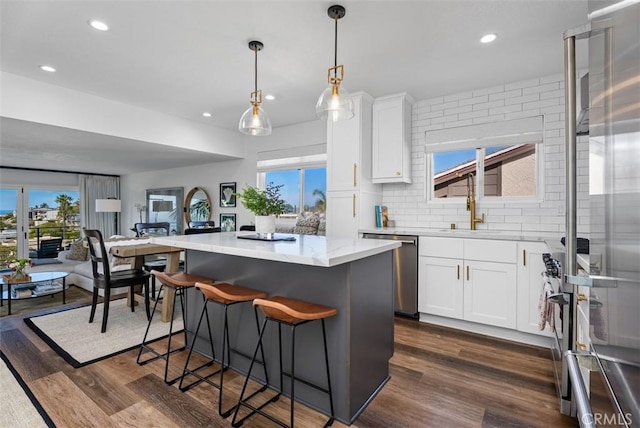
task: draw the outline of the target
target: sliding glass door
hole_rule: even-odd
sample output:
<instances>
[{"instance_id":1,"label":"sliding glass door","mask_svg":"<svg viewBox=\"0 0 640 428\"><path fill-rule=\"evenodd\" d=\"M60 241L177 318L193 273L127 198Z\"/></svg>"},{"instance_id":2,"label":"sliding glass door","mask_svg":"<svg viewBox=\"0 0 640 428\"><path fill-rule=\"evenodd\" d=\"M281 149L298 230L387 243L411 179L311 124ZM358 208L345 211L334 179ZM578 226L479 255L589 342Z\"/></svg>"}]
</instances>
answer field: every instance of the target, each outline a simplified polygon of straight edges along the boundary
<instances>
[{"instance_id":1,"label":"sliding glass door","mask_svg":"<svg viewBox=\"0 0 640 428\"><path fill-rule=\"evenodd\" d=\"M4 269L12 258L27 258L35 259L56 257L59 250L63 249L71 242L81 236L80 230L79 193L77 188L59 188L53 189L31 188L7 188L0 188L0 269Z\"/></svg>"},{"instance_id":2,"label":"sliding glass door","mask_svg":"<svg viewBox=\"0 0 640 428\"><path fill-rule=\"evenodd\" d=\"M13 258L22 257L27 253L24 247L25 240L18 237L24 238L24 233L22 232L21 209L18 208L22 206L22 189L10 188L2 188L0 191L0 269L6 269L9 263Z\"/></svg>"},{"instance_id":3,"label":"sliding glass door","mask_svg":"<svg viewBox=\"0 0 640 428\"><path fill-rule=\"evenodd\" d=\"M81 236L80 227L79 193L77 189L26 189L28 216L28 239L29 257L33 259L50 258L56 257L59 250L66 248L69 244Z\"/></svg>"}]
</instances>

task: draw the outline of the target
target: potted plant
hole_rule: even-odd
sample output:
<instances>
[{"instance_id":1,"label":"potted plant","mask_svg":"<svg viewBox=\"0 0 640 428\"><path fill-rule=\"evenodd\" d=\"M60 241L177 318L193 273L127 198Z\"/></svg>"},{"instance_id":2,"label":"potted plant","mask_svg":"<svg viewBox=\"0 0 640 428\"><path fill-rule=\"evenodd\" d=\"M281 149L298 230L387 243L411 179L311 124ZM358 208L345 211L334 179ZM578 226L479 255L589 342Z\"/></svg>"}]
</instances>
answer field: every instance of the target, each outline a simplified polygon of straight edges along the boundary
<instances>
[{"instance_id":1,"label":"potted plant","mask_svg":"<svg viewBox=\"0 0 640 428\"><path fill-rule=\"evenodd\" d=\"M275 224L276 216L284 212L285 201L280 197L280 190L284 185L275 185L271 182L266 185L265 190L252 186L246 186L240 193L236 193L236 197L240 199L245 208L246 208L255 214L255 220L256 232L260 234L270 234L275 233Z\"/></svg>"}]
</instances>

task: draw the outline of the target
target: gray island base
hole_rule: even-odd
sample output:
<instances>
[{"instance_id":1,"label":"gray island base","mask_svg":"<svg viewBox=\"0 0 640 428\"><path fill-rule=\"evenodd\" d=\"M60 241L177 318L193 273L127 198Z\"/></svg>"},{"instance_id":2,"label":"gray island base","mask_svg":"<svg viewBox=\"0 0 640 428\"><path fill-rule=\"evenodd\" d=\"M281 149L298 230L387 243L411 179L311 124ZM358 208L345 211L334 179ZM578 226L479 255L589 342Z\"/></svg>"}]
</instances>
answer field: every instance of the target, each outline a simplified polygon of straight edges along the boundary
<instances>
[{"instance_id":1,"label":"gray island base","mask_svg":"<svg viewBox=\"0 0 640 428\"><path fill-rule=\"evenodd\" d=\"M363 258L322 266L219 253L220 248L203 250L186 249L186 264L188 272L213 278L216 282L228 282L265 291L270 295L281 295L337 308L337 315L326 320L328 352L336 420L350 425L389 379L388 365L394 349L394 322L392 276L392 246L383 249L379 247L376 254L357 256ZM296 335L296 376L325 387L326 383L322 342L321 324L314 322L300 327ZM253 352L258 334L251 304L239 304L229 308L230 347L249 355ZM265 356L270 383L278 389L278 332L276 323L269 323L265 336ZM296 398L307 405L328 415L329 403L327 395L296 381ZM185 325L191 342L203 304L201 293L192 288L187 295L188 312ZM210 323L215 345L216 359L220 359L223 311L220 305L209 304ZM290 365L290 330L283 326L283 369L288 373ZM207 356L211 353L205 328L201 327L195 349ZM246 375L250 361L232 352L231 366ZM264 381L262 366L256 366L251 374ZM289 378L284 376L284 394L289 396ZM172 245L189 247L185 242L171 240ZM255 400L272 396L274 392L267 392ZM170 238L160 238L157 243L168 243ZM288 245L302 245L299 241Z\"/></svg>"}]
</instances>

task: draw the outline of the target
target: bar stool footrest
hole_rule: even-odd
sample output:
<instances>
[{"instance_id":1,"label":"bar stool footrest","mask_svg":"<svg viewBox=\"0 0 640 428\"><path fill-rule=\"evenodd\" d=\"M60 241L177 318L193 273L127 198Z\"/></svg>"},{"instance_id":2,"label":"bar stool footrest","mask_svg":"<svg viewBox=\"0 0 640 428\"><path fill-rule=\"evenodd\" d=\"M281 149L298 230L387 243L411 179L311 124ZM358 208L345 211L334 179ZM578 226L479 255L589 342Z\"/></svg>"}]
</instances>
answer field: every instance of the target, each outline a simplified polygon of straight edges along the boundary
<instances>
[{"instance_id":1,"label":"bar stool footrest","mask_svg":"<svg viewBox=\"0 0 640 428\"><path fill-rule=\"evenodd\" d=\"M187 391L203 381L220 390L220 385L210 380L210 378L220 373L229 369L229 366L222 368L222 367L211 373L207 375L201 375L197 372L205 367L209 367L213 366L217 362L212 360L201 365L193 369L184 369L182 377L185 378L188 376L192 376L198 379L184 386L180 386L179 389L183 392Z\"/></svg>"},{"instance_id":2,"label":"bar stool footrest","mask_svg":"<svg viewBox=\"0 0 640 428\"><path fill-rule=\"evenodd\" d=\"M238 421L232 424L233 427L239 427L243 425L244 421L256 413L257 413L265 417L275 423L286 428L289 426L284 424L274 417L262 411L262 409L271 403L277 402L282 394L283 393L279 392L274 396L264 402L260 406L256 407L246 402L248 400L257 394L257 393L262 392L268 388L268 385L263 385L263 387L253 393L237 404L235 407L244 406L251 410L251 412Z\"/></svg>"},{"instance_id":3,"label":"bar stool footrest","mask_svg":"<svg viewBox=\"0 0 640 428\"><path fill-rule=\"evenodd\" d=\"M161 358L166 361L168 354L171 354L185 350L187 347L183 346L164 353L161 353L145 345L141 345L142 348L148 352L154 354L155 356L151 358L141 361L139 357L137 363L139 365L144 365L150 362Z\"/></svg>"}]
</instances>

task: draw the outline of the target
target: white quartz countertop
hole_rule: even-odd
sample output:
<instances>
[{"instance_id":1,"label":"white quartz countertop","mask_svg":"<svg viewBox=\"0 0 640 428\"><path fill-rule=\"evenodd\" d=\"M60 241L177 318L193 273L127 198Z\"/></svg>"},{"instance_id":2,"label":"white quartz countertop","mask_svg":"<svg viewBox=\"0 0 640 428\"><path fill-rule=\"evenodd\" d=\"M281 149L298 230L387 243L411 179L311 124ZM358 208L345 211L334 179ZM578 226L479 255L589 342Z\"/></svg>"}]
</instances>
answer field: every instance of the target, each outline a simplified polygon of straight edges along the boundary
<instances>
[{"instance_id":1,"label":"white quartz countertop","mask_svg":"<svg viewBox=\"0 0 640 428\"><path fill-rule=\"evenodd\" d=\"M451 229L416 228L406 227L402 228L398 227L396 228L381 228L359 229L360 233L399 235L426 236L467 238L501 240L518 241L540 241L544 242L549 241L559 241L560 238L555 238L547 236L541 236L539 232L533 232L511 231L482 229L483 230Z\"/></svg>"},{"instance_id":2,"label":"white quartz countertop","mask_svg":"<svg viewBox=\"0 0 640 428\"><path fill-rule=\"evenodd\" d=\"M238 239L237 235L252 235L256 232L225 232L202 234L152 237L150 242L193 250L290 263L324 267L330 267L364 258L388 251L401 246L401 242L386 240L349 239L311 235L277 234L279 236L294 236L296 241L278 241L272 242L243 239Z\"/></svg>"}]
</instances>

